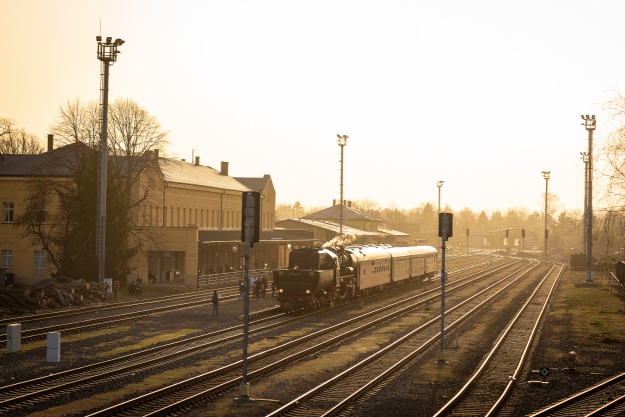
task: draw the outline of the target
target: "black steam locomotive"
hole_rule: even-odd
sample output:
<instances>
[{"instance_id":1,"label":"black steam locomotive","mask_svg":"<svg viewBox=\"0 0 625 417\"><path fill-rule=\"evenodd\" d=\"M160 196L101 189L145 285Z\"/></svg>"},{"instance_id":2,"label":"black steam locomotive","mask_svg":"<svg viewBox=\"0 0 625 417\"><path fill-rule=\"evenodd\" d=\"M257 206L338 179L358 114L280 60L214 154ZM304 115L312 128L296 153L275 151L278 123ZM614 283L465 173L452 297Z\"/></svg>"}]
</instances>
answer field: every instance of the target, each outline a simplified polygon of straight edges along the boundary
<instances>
[{"instance_id":1,"label":"black steam locomotive","mask_svg":"<svg viewBox=\"0 0 625 417\"><path fill-rule=\"evenodd\" d=\"M392 247L386 245L367 245L359 246L316 248L299 248L290 252L289 265L288 269L273 270L273 278L277 294L277 299L284 310L289 311L300 309L314 310L340 304L351 298L394 287L406 282L423 280L432 277L438 270L437 250L430 246Z\"/></svg>"}]
</instances>

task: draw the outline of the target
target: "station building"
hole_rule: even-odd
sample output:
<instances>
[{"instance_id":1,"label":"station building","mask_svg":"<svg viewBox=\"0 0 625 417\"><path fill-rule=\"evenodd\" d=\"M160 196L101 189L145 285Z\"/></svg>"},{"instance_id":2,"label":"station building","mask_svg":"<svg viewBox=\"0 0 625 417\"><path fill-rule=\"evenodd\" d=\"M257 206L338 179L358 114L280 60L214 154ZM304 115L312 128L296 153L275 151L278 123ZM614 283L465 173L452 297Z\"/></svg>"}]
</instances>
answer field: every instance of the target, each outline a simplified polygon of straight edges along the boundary
<instances>
[{"instance_id":1,"label":"station building","mask_svg":"<svg viewBox=\"0 0 625 417\"><path fill-rule=\"evenodd\" d=\"M261 240L250 249L250 264L254 267L279 267L288 264L288 251L293 247L312 245L315 239L309 231L291 231L275 230L275 209L276 193L270 175L254 178L237 178L229 176L229 162L222 162L219 170L201 164L198 156L192 163L181 160L159 157L159 150L151 150L135 157L143 170L131 192L146 195L141 205L133 215L133 227L152 237L144 243L143 251L132 259L130 268L133 272L129 280L138 274L145 277L150 270L161 280L180 280L189 285L195 285L200 274L216 273L243 269L244 248L240 232L242 225L242 192L255 190L261 194ZM0 227L0 248L2 259L0 270L11 274L16 283L31 284L50 277L53 271L43 248L34 246L30 238L21 238L22 231L12 223L24 211L28 197L29 183L39 175L59 181L70 181L71 173L67 161L76 157L76 150L86 145L78 143L53 149L53 136L49 135L47 152L34 155L0 155L0 201L2 212ZM71 277L95 281L98 277ZM151 169L145 169L149 161Z\"/></svg>"}]
</instances>

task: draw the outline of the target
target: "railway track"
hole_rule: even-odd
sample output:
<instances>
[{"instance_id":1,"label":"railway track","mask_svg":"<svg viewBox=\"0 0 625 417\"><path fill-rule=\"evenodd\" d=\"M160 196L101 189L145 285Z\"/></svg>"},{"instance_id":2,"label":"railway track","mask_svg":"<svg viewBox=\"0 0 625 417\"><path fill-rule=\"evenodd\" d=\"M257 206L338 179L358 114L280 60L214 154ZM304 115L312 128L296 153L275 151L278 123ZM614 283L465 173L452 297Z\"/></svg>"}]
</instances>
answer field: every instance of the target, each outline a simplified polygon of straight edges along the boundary
<instances>
[{"instance_id":1,"label":"railway track","mask_svg":"<svg viewBox=\"0 0 625 417\"><path fill-rule=\"evenodd\" d=\"M183 302L175 304L171 304L143 309L136 310L137 305L126 305L122 307L110 309L106 308L101 311L96 309L89 309L89 311L78 313L79 314L92 314L99 315L99 317L67 323L56 324L35 328L21 330L21 336L22 344L45 339L49 332L59 331L65 334L74 334L117 325L142 319L150 315L157 314L169 311L190 308L210 303L210 299L204 294L200 294L193 297L182 298ZM223 301L238 298L238 289L231 289L223 289L224 292ZM161 301L155 300L139 304L139 306L146 305L160 304L164 302L171 302L179 299L175 297L159 297ZM118 310L121 308L132 308L132 312L103 316L101 312ZM66 314L58 314L53 318L61 320L68 317L72 317L77 314L72 311L67 311ZM5 347L7 344L6 326L5 332L0 335L0 347ZM22 323L17 317L15 321L10 321L10 323ZM192 301L183 301L190 299Z\"/></svg>"},{"instance_id":2,"label":"railway track","mask_svg":"<svg viewBox=\"0 0 625 417\"><path fill-rule=\"evenodd\" d=\"M621 373L560 401L543 409L530 414L528 417L573 417L579 416L590 417L615 417L625 415L625 373Z\"/></svg>"},{"instance_id":3,"label":"railway track","mask_svg":"<svg viewBox=\"0 0 625 417\"><path fill-rule=\"evenodd\" d=\"M360 399L367 399L374 395L377 390L393 378L397 377L408 364L437 344L440 337L438 327L440 316L432 319L418 328L408 333L344 371L320 384L271 413L266 417L289 416L324 416L349 415L349 408ZM495 299L500 296L510 287L525 277L537 265L535 263L519 269L474 295L447 310L446 316L451 324L446 326L445 331L454 329L474 314L484 309Z\"/></svg>"},{"instance_id":4,"label":"railway track","mask_svg":"<svg viewBox=\"0 0 625 417\"><path fill-rule=\"evenodd\" d=\"M7 413L11 415L18 415L21 408L44 401L53 403L58 398L68 398L87 387L124 378L128 373L142 372L189 357L194 355L198 356L212 347L229 341L241 339L240 326L207 335L198 336L141 351L141 352L83 367L5 386L0 389L0 414ZM280 325L299 320L303 317L292 317L286 320L282 314L282 322L256 327L262 323L276 319L272 317L254 321L253 333L259 333ZM453 269L455 274L476 267L474 264ZM511 263L504 263L495 266L492 270L506 267ZM480 276L474 274L473 278L466 279L479 280ZM218 335L222 335L219 340L205 341L211 339L215 339ZM430 293L438 291L434 289L427 292ZM114 319L118 324L120 319ZM425 304L430 301L424 299ZM458 280L459 286L462 281Z\"/></svg>"},{"instance_id":5,"label":"railway track","mask_svg":"<svg viewBox=\"0 0 625 417\"><path fill-rule=\"evenodd\" d=\"M400 316L420 308L438 297L438 295L422 295L416 296L419 300L414 299L403 301L338 324L254 355L248 358L249 368L247 377L252 380L285 367L292 363L316 354L332 346L350 339L362 332L384 323L391 322ZM237 390L242 380L240 362L236 362L199 376L144 395L95 413L90 416L119 415L123 416L144 415L169 415L173 413L183 413L196 402L212 398L221 394ZM476 275L462 285L467 285L470 280L475 284L483 282L484 276ZM450 293L460 290L461 284L455 289L449 289ZM366 318L366 323L361 323Z\"/></svg>"},{"instance_id":6,"label":"railway track","mask_svg":"<svg viewBox=\"0 0 625 417\"><path fill-rule=\"evenodd\" d=\"M180 301L202 297L207 297L207 300L211 295L213 291L203 290L199 290L192 293L180 294L165 296L145 298L138 298L128 301L120 301L113 304L104 304L100 303L81 307L74 307L70 309L43 311L33 314L11 316L11 317L0 320L0 327L5 327L9 324L16 323L22 323L40 322L45 320L60 319L97 312L115 311L149 305ZM224 290L228 288L224 286Z\"/></svg>"},{"instance_id":7,"label":"railway track","mask_svg":"<svg viewBox=\"0 0 625 417\"><path fill-rule=\"evenodd\" d=\"M436 413L434 417L453 416L485 416L490 417L498 415L513 388L528 355L529 349L535 338L540 322L543 317L556 284L564 268L560 266L553 266L508 325L476 371L468 381L452 399Z\"/></svg>"},{"instance_id":8,"label":"railway track","mask_svg":"<svg viewBox=\"0 0 625 417\"><path fill-rule=\"evenodd\" d=\"M223 329L203 335L190 337L177 341L146 349L130 354L85 366L0 387L0 415L10 415L4 413L17 413L26 406L44 400L49 401L59 397L65 397L73 391L127 377L131 373L142 371L178 361L205 353L213 346L240 339L242 325ZM293 318L280 321L285 315L279 314L275 316L261 318L250 323L256 326L270 321L270 324L252 329L250 333L258 333L299 319Z\"/></svg>"}]
</instances>

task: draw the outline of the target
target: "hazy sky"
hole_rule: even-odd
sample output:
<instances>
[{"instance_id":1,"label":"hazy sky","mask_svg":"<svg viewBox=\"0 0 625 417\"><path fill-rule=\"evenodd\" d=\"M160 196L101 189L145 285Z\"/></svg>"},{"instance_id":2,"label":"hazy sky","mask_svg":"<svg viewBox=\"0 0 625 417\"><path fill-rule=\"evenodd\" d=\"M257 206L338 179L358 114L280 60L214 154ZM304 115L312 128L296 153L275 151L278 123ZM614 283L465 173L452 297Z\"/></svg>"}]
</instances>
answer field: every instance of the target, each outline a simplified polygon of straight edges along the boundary
<instances>
[{"instance_id":1,"label":"hazy sky","mask_svg":"<svg viewBox=\"0 0 625 417\"><path fill-rule=\"evenodd\" d=\"M541 171L550 170L549 189L567 209L581 209L583 202L583 163L578 152L587 150L587 136L579 114L596 114L595 151L608 131L604 104L614 91L625 90L625 47L622 25L625 14L624 1L472 1L314 0L254 1L0 0L3 21L0 27L0 117L12 118L29 132L44 138L61 105L75 99L99 101L100 65L96 55L96 34L126 40L110 73L110 100L129 97L158 118L171 137L171 152L190 161L193 154L205 164L219 169L221 161L230 161L230 176L259 177L268 173L274 181L278 203L300 202L305 207L331 205L340 192L340 153L336 133L349 135L344 158L344 196L350 200L372 199L384 207L410 208L438 200L437 180L444 180L441 201L456 210L468 207L475 211L521 207L542 212L545 184Z\"/></svg>"}]
</instances>

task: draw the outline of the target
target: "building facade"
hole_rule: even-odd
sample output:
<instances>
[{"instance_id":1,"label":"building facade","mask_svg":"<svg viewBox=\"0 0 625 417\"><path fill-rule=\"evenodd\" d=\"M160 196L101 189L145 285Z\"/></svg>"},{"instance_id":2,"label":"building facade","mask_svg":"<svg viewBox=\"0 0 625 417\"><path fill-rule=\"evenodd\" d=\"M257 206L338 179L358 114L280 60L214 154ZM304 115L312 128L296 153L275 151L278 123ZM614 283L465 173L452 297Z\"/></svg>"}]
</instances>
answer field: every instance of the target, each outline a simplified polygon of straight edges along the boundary
<instances>
[{"instance_id":1,"label":"building facade","mask_svg":"<svg viewBox=\"0 0 625 417\"><path fill-rule=\"evenodd\" d=\"M239 248L231 244L226 251L208 244L219 234L230 231L229 242L235 242L242 225L242 191L260 191L262 196L261 227L264 232L272 231L275 223L275 191L270 176L237 179L228 175L228 162L222 162L220 170L201 165L199 156L191 163L185 161L159 157L158 149L135 157L144 161L141 173L130 189L133 198L142 203L135 207L131 216L134 235L149 236L142 241L142 251L131 259L129 280L138 275L146 276L150 270L161 280L180 279L191 285L196 282L198 274L215 260L215 269L226 262L220 260L238 258ZM36 155L0 155L0 201L2 212L0 227L0 249L2 256L1 270L12 275L16 283L31 284L51 276L55 271L46 258L46 253L28 238L22 238L23 231L14 225L15 219L24 212L29 196L29 184L39 175L59 181L71 181L67 164L58 165L58 161L70 161L78 144L53 149L53 140L49 138L47 152ZM284 262L284 251L274 242L276 267ZM95 281L98 277L72 277ZM260 242L255 245L259 250L264 243ZM43 227L47 227L45 219L41 219ZM203 257L200 263L200 251Z\"/></svg>"}]
</instances>

